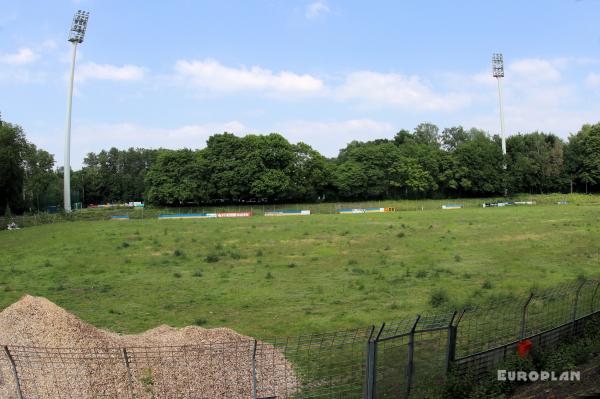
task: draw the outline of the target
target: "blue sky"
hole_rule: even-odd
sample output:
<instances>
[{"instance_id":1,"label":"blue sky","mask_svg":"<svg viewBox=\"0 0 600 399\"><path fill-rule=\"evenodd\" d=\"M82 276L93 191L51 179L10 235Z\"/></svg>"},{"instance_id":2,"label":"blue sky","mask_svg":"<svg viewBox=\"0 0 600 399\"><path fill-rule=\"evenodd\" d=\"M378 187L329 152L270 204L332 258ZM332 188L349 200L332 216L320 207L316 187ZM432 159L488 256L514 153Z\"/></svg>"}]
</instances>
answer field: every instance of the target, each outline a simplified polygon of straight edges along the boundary
<instances>
[{"instance_id":1,"label":"blue sky","mask_svg":"<svg viewBox=\"0 0 600 399\"><path fill-rule=\"evenodd\" d=\"M78 8L91 12L86 40L78 49L73 119L72 166L78 168L87 152L113 147L201 148L210 134L228 131L238 134L280 132L292 142L303 141L331 157L349 141L391 137L401 128L411 129L424 120L445 127L457 125L480 127L492 133L499 132L497 86L491 75L491 53L503 52L506 66L505 91L506 126L509 134L541 130L566 138L583 124L600 122L600 33L597 29L600 1L381 1L306 0L302 1L108 1L104 0L54 1L0 1L0 109L3 119L22 125L31 141L55 154L59 165L62 161L70 45L66 40L73 14Z\"/></svg>"}]
</instances>

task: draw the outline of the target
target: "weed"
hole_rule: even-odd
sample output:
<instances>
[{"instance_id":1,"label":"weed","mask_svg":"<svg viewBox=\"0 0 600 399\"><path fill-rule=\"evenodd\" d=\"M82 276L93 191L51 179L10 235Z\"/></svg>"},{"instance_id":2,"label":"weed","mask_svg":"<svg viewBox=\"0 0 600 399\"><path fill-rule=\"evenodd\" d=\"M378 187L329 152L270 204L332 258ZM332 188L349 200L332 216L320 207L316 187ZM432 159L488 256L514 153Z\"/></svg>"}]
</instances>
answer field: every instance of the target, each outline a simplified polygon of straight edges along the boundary
<instances>
[{"instance_id":1,"label":"weed","mask_svg":"<svg viewBox=\"0 0 600 399\"><path fill-rule=\"evenodd\" d=\"M219 262L220 259L219 256L218 256L214 254L210 254L205 257L205 262L208 263L214 263Z\"/></svg>"},{"instance_id":2,"label":"weed","mask_svg":"<svg viewBox=\"0 0 600 399\"><path fill-rule=\"evenodd\" d=\"M179 272L175 272L174 274L173 272L173 276L176 278L181 278L182 276L183 275Z\"/></svg>"},{"instance_id":3,"label":"weed","mask_svg":"<svg viewBox=\"0 0 600 399\"><path fill-rule=\"evenodd\" d=\"M446 290L442 288L438 288L431 292L429 299L429 303L432 307L436 308L441 306L449 302L449 298L448 294Z\"/></svg>"},{"instance_id":4,"label":"weed","mask_svg":"<svg viewBox=\"0 0 600 399\"><path fill-rule=\"evenodd\" d=\"M185 255L185 254L182 250L178 249L175 249L173 253L174 256L177 257L184 257Z\"/></svg>"}]
</instances>

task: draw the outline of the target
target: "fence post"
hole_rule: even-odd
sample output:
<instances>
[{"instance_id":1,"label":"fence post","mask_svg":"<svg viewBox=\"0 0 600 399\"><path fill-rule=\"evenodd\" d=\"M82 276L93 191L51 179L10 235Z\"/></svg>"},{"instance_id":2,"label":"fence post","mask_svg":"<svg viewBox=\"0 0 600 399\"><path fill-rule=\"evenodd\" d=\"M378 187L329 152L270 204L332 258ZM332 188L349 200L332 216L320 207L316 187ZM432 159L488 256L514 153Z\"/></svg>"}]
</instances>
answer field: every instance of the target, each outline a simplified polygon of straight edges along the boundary
<instances>
[{"instance_id":1,"label":"fence post","mask_svg":"<svg viewBox=\"0 0 600 399\"><path fill-rule=\"evenodd\" d=\"M409 397L411 388L413 371L414 345L414 338L416 327L419 321L421 316L417 315L409 334L407 363L406 372L406 378L405 397L407 398Z\"/></svg>"},{"instance_id":2,"label":"fence post","mask_svg":"<svg viewBox=\"0 0 600 399\"><path fill-rule=\"evenodd\" d=\"M456 346L456 335L457 327L453 325L453 323L457 313L455 310L448 325L448 336L446 358L446 374L451 370L451 365L455 358Z\"/></svg>"},{"instance_id":3,"label":"fence post","mask_svg":"<svg viewBox=\"0 0 600 399\"><path fill-rule=\"evenodd\" d=\"M534 295L535 294L531 293L523 307L521 322L520 331L520 338L522 341L525 337L526 318L527 316L527 309Z\"/></svg>"},{"instance_id":4,"label":"fence post","mask_svg":"<svg viewBox=\"0 0 600 399\"><path fill-rule=\"evenodd\" d=\"M252 359L252 399L257 399L257 385L256 366L256 358L257 344L257 340L254 340L253 344Z\"/></svg>"},{"instance_id":5,"label":"fence post","mask_svg":"<svg viewBox=\"0 0 600 399\"><path fill-rule=\"evenodd\" d=\"M372 339L374 329L372 329L370 337L368 342L367 363L367 399L376 399L376 379L377 357L377 344L380 337L385 327L385 322L383 322L375 339Z\"/></svg>"},{"instance_id":6,"label":"fence post","mask_svg":"<svg viewBox=\"0 0 600 399\"><path fill-rule=\"evenodd\" d=\"M576 291L576 293L574 301L572 317L571 332L571 336L573 336L575 332L575 323L577 319L577 308L579 300L580 293L582 289L586 282L586 280L583 280L579 285Z\"/></svg>"},{"instance_id":7,"label":"fence post","mask_svg":"<svg viewBox=\"0 0 600 399\"><path fill-rule=\"evenodd\" d=\"M129 398L133 399L133 386L132 377L129 360L128 354L126 348L122 348L122 354L125 366L127 371L128 381L128 388Z\"/></svg>"},{"instance_id":8,"label":"fence post","mask_svg":"<svg viewBox=\"0 0 600 399\"><path fill-rule=\"evenodd\" d=\"M600 287L600 282L599 280L596 284L596 286L592 295L591 302L591 313L594 313L595 311L595 299L597 292Z\"/></svg>"},{"instance_id":9,"label":"fence post","mask_svg":"<svg viewBox=\"0 0 600 399\"><path fill-rule=\"evenodd\" d=\"M16 394L18 399L23 399L19 378L16 366L16 364L8 348L8 346L4 346L3 348L6 355L10 363L13 376L15 380L15 386Z\"/></svg>"}]
</instances>

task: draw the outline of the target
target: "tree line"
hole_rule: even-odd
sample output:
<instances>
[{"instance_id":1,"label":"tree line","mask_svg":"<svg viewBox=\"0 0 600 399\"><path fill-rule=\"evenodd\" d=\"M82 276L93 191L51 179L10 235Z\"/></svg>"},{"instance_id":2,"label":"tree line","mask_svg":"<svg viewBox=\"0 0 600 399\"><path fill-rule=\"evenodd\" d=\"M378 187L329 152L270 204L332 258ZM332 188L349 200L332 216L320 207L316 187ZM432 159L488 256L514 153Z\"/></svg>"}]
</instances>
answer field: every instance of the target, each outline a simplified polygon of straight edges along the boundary
<instances>
[{"instance_id":1,"label":"tree line","mask_svg":"<svg viewBox=\"0 0 600 399\"><path fill-rule=\"evenodd\" d=\"M176 150L132 148L125 150L112 149L89 154L85 157L82 168L72 173L73 200L89 204L143 200L148 204L181 206L194 204L256 202L312 202L316 201L493 196L507 193L592 192L600 190L600 124L584 126L565 141L553 134L540 132L513 135L507 138L507 156L502 155L500 138L475 128L452 127L441 130L433 123L421 123L413 131L401 130L391 139L380 139L364 142L352 141L334 158L327 158L305 143L290 144L281 134L235 136L229 133L215 134L209 138L205 148ZM5 123L0 129L0 206L19 211L43 210L46 205L62 203L62 168L56 168L53 155L28 142L20 126Z\"/></svg>"}]
</instances>

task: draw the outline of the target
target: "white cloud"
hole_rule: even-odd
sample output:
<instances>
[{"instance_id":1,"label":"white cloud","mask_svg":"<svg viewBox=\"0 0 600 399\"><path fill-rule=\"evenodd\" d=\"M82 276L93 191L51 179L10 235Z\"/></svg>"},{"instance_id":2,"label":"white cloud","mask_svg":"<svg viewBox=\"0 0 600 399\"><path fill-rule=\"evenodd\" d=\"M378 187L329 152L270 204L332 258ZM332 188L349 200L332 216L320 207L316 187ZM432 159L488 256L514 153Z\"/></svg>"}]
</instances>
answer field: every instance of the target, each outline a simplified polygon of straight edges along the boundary
<instances>
[{"instance_id":1,"label":"white cloud","mask_svg":"<svg viewBox=\"0 0 600 399\"><path fill-rule=\"evenodd\" d=\"M342 100L356 100L366 105L375 106L387 105L406 109L436 111L448 111L463 107L470 103L470 97L464 93L449 93L443 94L437 93L421 78L417 76L406 76L395 73L380 73L368 71L360 71L348 74L343 84L335 89L335 96Z\"/></svg>"},{"instance_id":2,"label":"white cloud","mask_svg":"<svg viewBox=\"0 0 600 399\"><path fill-rule=\"evenodd\" d=\"M391 124L387 122L376 121L369 119L350 119L352 120L323 122L315 121L298 121L284 122L277 130L292 142L302 141L312 146L324 155L331 157L337 156L339 150L345 147L346 144L354 140L365 141L377 138L392 137L397 129Z\"/></svg>"},{"instance_id":3,"label":"white cloud","mask_svg":"<svg viewBox=\"0 0 600 399\"><path fill-rule=\"evenodd\" d=\"M587 84L591 86L600 86L600 73L589 73L586 79Z\"/></svg>"},{"instance_id":4,"label":"white cloud","mask_svg":"<svg viewBox=\"0 0 600 399\"><path fill-rule=\"evenodd\" d=\"M16 53L12 53L4 54L0 55L0 62L11 65L23 65L32 63L39 57L34 51L29 48L20 48Z\"/></svg>"},{"instance_id":5,"label":"white cloud","mask_svg":"<svg viewBox=\"0 0 600 399\"><path fill-rule=\"evenodd\" d=\"M97 80L135 81L143 79L145 75L145 69L138 66L132 65L125 65L121 67L107 64L98 64L91 62L84 64L77 70L76 77L77 81Z\"/></svg>"},{"instance_id":6,"label":"white cloud","mask_svg":"<svg viewBox=\"0 0 600 399\"><path fill-rule=\"evenodd\" d=\"M532 81L557 81L561 79L561 74L557 66L565 64L563 60L558 60L554 62L547 60L535 58L525 59L516 61L510 64L508 68L509 72L517 76L517 77Z\"/></svg>"},{"instance_id":7,"label":"white cloud","mask_svg":"<svg viewBox=\"0 0 600 399\"><path fill-rule=\"evenodd\" d=\"M225 66L214 60L209 59L201 61L197 60L193 61L179 60L174 67L179 78L190 82L196 86L216 92L229 92L254 90L273 94L290 93L300 94L317 92L323 89L324 83L319 79L307 74L302 75L287 71L275 73L270 70L254 66L250 68L233 68Z\"/></svg>"},{"instance_id":8,"label":"white cloud","mask_svg":"<svg viewBox=\"0 0 600 399\"><path fill-rule=\"evenodd\" d=\"M305 10L305 14L306 18L310 19L314 19L320 15L328 13L330 9L326 2L322 0L318 0L314 2L307 5Z\"/></svg>"}]
</instances>

